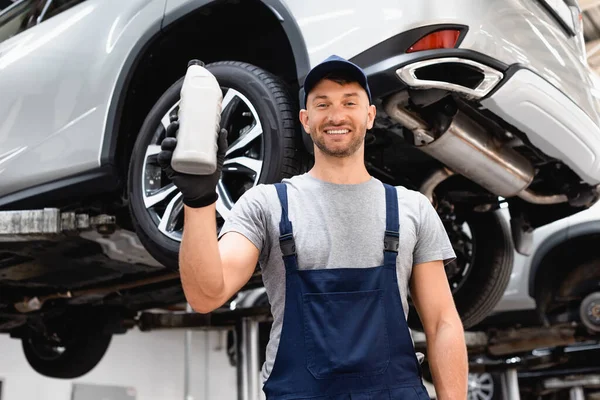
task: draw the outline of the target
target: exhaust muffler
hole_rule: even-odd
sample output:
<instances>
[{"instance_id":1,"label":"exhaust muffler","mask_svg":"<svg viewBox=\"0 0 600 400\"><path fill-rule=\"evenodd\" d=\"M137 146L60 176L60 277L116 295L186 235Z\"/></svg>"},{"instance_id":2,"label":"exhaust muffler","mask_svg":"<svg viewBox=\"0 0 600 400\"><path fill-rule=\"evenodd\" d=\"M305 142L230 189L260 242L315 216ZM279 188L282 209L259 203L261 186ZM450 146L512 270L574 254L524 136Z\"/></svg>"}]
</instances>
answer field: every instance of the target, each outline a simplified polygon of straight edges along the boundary
<instances>
[{"instance_id":1,"label":"exhaust muffler","mask_svg":"<svg viewBox=\"0 0 600 400\"><path fill-rule=\"evenodd\" d=\"M444 164L454 172L462 175L473 181L494 194L506 198L518 196L529 202L539 204L553 204L569 201L565 195L540 196L527 190L535 175L535 170L532 164L523 156L510 147L505 146L486 132L485 128L460 111L456 113L450 125L440 134L433 133L427 124L418 116L407 110L404 106L407 102L407 93L401 92L394 95L384 103L384 109L391 118L413 132L416 146L423 151Z\"/></svg>"}]
</instances>

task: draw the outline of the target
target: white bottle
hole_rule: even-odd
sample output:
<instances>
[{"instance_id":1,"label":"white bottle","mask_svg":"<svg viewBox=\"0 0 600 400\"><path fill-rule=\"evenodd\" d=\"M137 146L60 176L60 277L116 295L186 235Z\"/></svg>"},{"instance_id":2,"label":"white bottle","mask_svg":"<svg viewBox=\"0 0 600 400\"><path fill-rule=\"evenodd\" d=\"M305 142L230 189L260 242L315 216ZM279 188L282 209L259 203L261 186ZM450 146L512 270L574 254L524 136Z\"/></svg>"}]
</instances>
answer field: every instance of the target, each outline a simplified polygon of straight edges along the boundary
<instances>
[{"instance_id":1,"label":"white bottle","mask_svg":"<svg viewBox=\"0 0 600 400\"><path fill-rule=\"evenodd\" d=\"M206 69L201 61L193 60L188 63L188 67L181 91L181 97L178 114L179 122L179 129L177 135L177 145L174 151L171 164L174 170L183 173L199 175L209 175L215 172L222 103L222 92L219 84L215 77Z\"/></svg>"}]
</instances>

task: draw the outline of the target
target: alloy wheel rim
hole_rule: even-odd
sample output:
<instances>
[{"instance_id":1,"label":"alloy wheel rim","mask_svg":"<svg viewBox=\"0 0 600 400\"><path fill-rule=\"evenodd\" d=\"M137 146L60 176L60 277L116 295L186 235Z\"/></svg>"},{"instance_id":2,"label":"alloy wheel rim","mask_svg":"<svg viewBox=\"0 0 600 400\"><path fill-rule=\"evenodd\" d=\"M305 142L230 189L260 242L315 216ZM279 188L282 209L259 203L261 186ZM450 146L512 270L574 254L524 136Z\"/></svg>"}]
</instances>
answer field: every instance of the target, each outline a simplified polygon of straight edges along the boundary
<instances>
[{"instance_id":1,"label":"alloy wheel rim","mask_svg":"<svg viewBox=\"0 0 600 400\"><path fill-rule=\"evenodd\" d=\"M494 393L494 383L491 374L487 373L477 374L473 374L469 373L468 376L468 400L492 400Z\"/></svg>"},{"instance_id":2,"label":"alloy wheel rim","mask_svg":"<svg viewBox=\"0 0 600 400\"><path fill-rule=\"evenodd\" d=\"M66 350L66 346L62 345L57 341L44 340L40 338L28 338L29 345L34 354L40 359L47 361L52 361L60 358Z\"/></svg>"},{"instance_id":3,"label":"alloy wheel rim","mask_svg":"<svg viewBox=\"0 0 600 400\"><path fill-rule=\"evenodd\" d=\"M236 201L248 189L258 184L264 164L264 150L263 129L256 109L246 96L233 88L224 88L221 117L221 127L228 130L228 146L221 176L217 186L218 199L216 204L218 228L222 225ZM170 122L169 116L178 109L179 99L165 114L150 141L144 155L141 179L142 197L145 209L161 234L173 240L181 241L183 229L183 205L181 193L166 176L158 164L157 157L160 150L160 144L165 135L166 129Z\"/></svg>"},{"instance_id":4,"label":"alloy wheel rim","mask_svg":"<svg viewBox=\"0 0 600 400\"><path fill-rule=\"evenodd\" d=\"M460 290L467 280L471 272L474 261L476 248L476 239L473 235L470 228L467 223L464 223L456 229L451 229L448 235L452 243L453 248L457 259L445 266L450 288L453 294Z\"/></svg>"}]
</instances>

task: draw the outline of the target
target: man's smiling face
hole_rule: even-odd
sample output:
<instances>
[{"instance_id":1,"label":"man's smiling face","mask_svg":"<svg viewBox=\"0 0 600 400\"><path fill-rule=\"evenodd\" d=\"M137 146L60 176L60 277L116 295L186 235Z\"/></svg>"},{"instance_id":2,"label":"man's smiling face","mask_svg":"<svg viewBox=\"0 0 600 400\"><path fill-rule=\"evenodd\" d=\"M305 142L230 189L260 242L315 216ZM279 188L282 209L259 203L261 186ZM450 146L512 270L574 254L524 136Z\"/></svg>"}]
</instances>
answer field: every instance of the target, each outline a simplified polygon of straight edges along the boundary
<instances>
[{"instance_id":1,"label":"man's smiling face","mask_svg":"<svg viewBox=\"0 0 600 400\"><path fill-rule=\"evenodd\" d=\"M372 129L375 115L375 107L369 104L368 96L363 88L356 82L335 81L326 78L322 80L312 89L307 98L306 110L300 111L300 119L306 131L311 137L317 148L326 155L336 157L347 157L352 155L362 147L367 129Z\"/></svg>"}]
</instances>

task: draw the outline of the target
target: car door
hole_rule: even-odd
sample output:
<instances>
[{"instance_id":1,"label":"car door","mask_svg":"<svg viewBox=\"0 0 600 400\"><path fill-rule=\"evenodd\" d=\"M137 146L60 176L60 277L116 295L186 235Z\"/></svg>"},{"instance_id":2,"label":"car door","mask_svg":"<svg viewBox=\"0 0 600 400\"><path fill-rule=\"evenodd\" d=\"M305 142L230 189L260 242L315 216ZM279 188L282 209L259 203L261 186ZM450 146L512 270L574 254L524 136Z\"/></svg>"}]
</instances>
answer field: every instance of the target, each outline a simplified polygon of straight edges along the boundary
<instances>
[{"instance_id":1,"label":"car door","mask_svg":"<svg viewBox=\"0 0 600 400\"><path fill-rule=\"evenodd\" d=\"M166 0L18 0L14 4L0 13L0 180L0 197L61 179L92 171L100 166L100 158L107 111L124 61L140 40L159 32Z\"/></svg>"}]
</instances>

